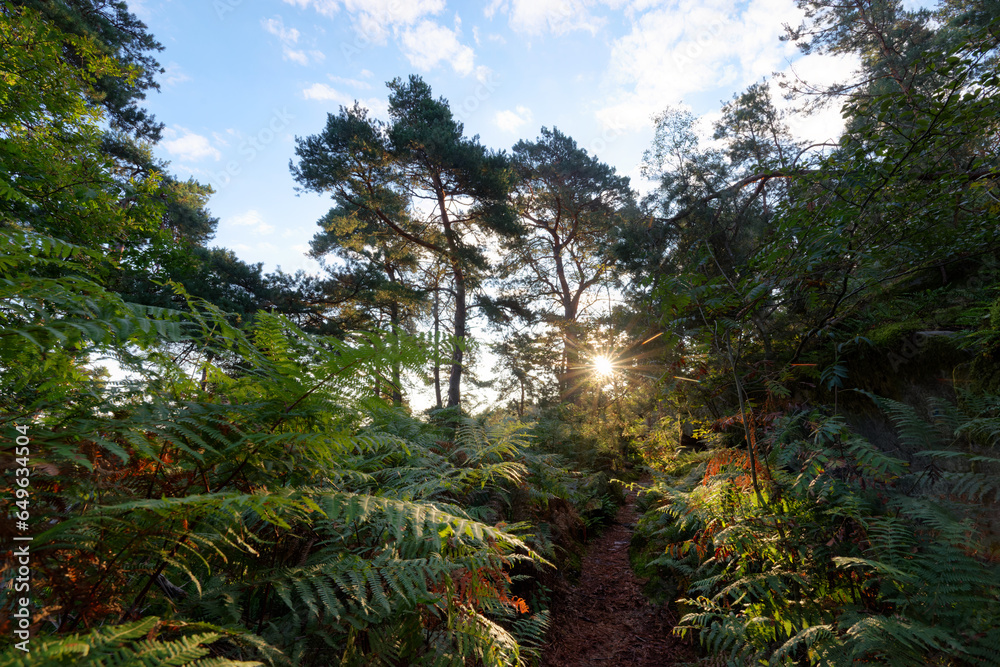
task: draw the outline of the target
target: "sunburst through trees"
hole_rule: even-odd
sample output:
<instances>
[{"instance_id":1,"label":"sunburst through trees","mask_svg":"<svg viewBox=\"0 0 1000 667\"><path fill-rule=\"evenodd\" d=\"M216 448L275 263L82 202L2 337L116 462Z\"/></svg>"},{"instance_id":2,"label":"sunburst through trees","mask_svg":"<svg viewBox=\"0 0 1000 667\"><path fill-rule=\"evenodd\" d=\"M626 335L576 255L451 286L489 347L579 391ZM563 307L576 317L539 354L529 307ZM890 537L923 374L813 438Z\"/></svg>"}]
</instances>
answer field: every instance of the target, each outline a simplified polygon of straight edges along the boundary
<instances>
[{"instance_id":1,"label":"sunburst through trees","mask_svg":"<svg viewBox=\"0 0 1000 667\"><path fill-rule=\"evenodd\" d=\"M615 362L606 355L595 355L592 360L593 374L599 379L609 379L615 374L616 370Z\"/></svg>"}]
</instances>

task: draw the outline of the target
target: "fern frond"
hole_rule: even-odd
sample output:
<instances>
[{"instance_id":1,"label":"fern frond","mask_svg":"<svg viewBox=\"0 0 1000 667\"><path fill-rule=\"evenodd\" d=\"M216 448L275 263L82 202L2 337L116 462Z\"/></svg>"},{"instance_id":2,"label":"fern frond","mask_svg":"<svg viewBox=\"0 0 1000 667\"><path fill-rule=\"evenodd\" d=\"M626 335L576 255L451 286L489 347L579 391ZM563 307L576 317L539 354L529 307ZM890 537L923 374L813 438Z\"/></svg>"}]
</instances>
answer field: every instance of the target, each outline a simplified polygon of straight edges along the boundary
<instances>
[{"instance_id":1,"label":"fern frond","mask_svg":"<svg viewBox=\"0 0 1000 667\"><path fill-rule=\"evenodd\" d=\"M215 658L204 659L209 652L209 647L225 636L215 632L190 635L167 641L144 638L155 632L161 621L155 617L147 617L140 621L110 628L95 630L86 635L73 635L61 638L36 638L32 640L30 654L11 648L0 655L0 667L27 667L31 665L78 665L98 667L113 665L144 667L263 667L264 663L256 661L244 661Z\"/></svg>"}]
</instances>

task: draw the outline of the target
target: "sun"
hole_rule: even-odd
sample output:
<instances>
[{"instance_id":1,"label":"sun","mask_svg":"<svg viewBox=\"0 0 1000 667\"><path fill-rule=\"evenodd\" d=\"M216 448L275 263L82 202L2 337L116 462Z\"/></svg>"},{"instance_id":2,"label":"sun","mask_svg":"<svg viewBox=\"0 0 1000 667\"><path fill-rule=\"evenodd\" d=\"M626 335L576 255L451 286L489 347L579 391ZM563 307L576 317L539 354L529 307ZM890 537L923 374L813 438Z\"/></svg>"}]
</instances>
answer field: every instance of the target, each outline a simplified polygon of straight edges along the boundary
<instances>
[{"instance_id":1,"label":"sun","mask_svg":"<svg viewBox=\"0 0 1000 667\"><path fill-rule=\"evenodd\" d=\"M595 374L600 377L608 377L614 374L616 369L613 361L605 355L598 355L593 358L593 365Z\"/></svg>"}]
</instances>

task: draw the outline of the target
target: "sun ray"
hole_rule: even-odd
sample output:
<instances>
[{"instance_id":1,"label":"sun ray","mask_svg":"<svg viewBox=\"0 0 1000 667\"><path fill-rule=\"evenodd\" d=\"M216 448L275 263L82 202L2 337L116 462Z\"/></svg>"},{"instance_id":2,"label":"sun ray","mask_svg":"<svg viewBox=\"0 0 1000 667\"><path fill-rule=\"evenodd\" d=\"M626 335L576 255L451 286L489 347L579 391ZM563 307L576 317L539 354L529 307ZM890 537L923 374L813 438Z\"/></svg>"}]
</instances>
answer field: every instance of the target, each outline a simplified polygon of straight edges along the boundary
<instances>
[{"instance_id":1,"label":"sun ray","mask_svg":"<svg viewBox=\"0 0 1000 667\"><path fill-rule=\"evenodd\" d=\"M600 377L610 377L615 373L616 369L614 362L608 357L604 355L598 355L593 358L593 366L595 374Z\"/></svg>"}]
</instances>

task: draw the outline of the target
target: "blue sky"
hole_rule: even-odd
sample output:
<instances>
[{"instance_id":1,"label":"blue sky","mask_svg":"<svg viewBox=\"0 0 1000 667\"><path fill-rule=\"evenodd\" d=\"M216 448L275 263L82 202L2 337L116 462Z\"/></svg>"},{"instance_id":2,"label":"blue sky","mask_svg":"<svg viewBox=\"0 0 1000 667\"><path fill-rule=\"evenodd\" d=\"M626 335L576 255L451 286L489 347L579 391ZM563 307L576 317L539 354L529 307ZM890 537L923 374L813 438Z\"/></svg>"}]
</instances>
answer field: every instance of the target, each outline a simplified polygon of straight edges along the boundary
<instances>
[{"instance_id":1,"label":"blue sky","mask_svg":"<svg viewBox=\"0 0 1000 667\"><path fill-rule=\"evenodd\" d=\"M669 105L685 104L708 123L723 102L752 83L791 66L811 80L844 78L853 64L822 57L801 58L794 47L778 40L783 24L801 21L793 0L763 0L735 3L719 0L492 0L483 3L429 0L132 0L130 6L166 48L158 57L167 71L160 77L162 92L151 94L147 105L168 128L156 151L182 179L191 176L216 187L209 208L221 219L214 244L232 248L242 259L292 271L318 268L304 253L330 200L314 194L297 194L287 166L294 153L294 137L319 133L328 114L357 99L384 118L387 80L417 73L450 102L457 117L490 148L508 149L521 138L537 138L541 126L558 127L584 147L638 182L638 167L653 135L652 116ZM833 109L824 116L795 123L795 130L813 140L827 140L837 133L838 115Z\"/></svg>"}]
</instances>

